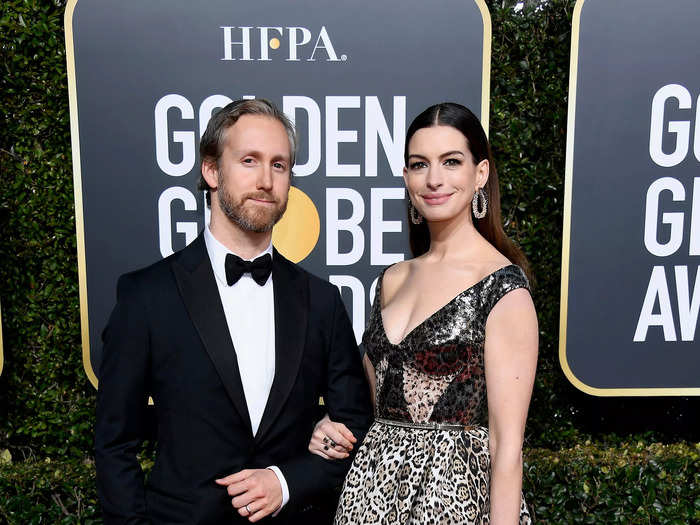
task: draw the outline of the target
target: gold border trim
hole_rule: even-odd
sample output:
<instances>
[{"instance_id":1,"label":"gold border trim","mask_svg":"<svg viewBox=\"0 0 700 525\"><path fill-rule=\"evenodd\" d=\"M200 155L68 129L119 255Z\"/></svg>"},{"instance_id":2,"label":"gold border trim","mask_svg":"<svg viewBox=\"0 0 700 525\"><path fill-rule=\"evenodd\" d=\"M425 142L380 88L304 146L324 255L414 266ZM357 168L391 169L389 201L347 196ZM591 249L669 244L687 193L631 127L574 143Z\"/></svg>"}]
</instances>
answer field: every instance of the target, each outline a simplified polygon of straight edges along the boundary
<instances>
[{"instance_id":1,"label":"gold border trim","mask_svg":"<svg viewBox=\"0 0 700 525\"><path fill-rule=\"evenodd\" d=\"M83 366L88 378L94 387L98 387L98 380L92 367L90 353L86 271L85 244L81 170L79 132L79 127L73 32L73 15L78 0L69 0L64 16L68 88L69 96L72 160L73 167L75 211L79 288L82 350Z\"/></svg>"},{"instance_id":2,"label":"gold border trim","mask_svg":"<svg viewBox=\"0 0 700 525\"><path fill-rule=\"evenodd\" d=\"M492 35L492 24L489 10L484 0L475 0L482 16L483 26L483 41L482 72L482 86L481 109L480 120L487 137L489 136L489 121L490 99L490 72Z\"/></svg>"},{"instance_id":3,"label":"gold border trim","mask_svg":"<svg viewBox=\"0 0 700 525\"><path fill-rule=\"evenodd\" d=\"M564 215L563 227L561 281L559 355L560 364L566 377L576 388L590 395L605 397L612 396L683 396L700 395L700 388L599 388L588 385L575 376L569 365L566 352L568 305L568 294L570 259L570 244L574 143L575 121L580 24L582 10L585 0L577 0L574 10L572 24L568 113L565 176Z\"/></svg>"}]
</instances>

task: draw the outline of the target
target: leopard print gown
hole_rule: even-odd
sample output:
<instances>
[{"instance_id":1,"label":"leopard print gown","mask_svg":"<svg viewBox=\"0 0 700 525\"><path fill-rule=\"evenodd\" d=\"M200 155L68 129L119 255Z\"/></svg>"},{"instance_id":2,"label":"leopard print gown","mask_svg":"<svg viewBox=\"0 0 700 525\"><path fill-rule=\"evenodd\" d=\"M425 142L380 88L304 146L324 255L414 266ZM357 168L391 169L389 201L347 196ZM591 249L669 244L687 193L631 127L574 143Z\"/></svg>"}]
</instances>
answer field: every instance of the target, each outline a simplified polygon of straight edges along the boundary
<instances>
[{"instance_id":1,"label":"leopard print gown","mask_svg":"<svg viewBox=\"0 0 700 525\"><path fill-rule=\"evenodd\" d=\"M496 271L462 292L409 333L399 344L392 344L387 338L383 325L380 308L382 273L377 283L374 301L363 342L376 374L376 417L399 422L442 423L471 427L465 430L407 428L375 421L358 451L344 484L334 525L388 524L488 524L490 464L487 429L483 426L487 420L486 385L484 371L484 341L486 320L491 309L502 296L517 288L529 288L527 279L519 266L510 265ZM520 524L532 523L525 501L521 498Z\"/></svg>"}]
</instances>

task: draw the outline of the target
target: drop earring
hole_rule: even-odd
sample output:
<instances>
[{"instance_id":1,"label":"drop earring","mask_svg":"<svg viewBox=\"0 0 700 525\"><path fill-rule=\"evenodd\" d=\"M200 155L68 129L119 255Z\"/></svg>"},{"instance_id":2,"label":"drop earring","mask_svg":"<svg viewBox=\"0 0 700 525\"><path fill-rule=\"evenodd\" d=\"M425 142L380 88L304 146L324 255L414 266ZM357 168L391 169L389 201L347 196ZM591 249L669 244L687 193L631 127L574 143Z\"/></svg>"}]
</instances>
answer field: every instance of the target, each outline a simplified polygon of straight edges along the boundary
<instances>
[{"instance_id":1,"label":"drop earring","mask_svg":"<svg viewBox=\"0 0 700 525\"><path fill-rule=\"evenodd\" d=\"M412 223L416 225L420 224L423 220L423 217L419 214L417 210L413 204L409 199L409 213L411 220Z\"/></svg>"},{"instance_id":2,"label":"drop earring","mask_svg":"<svg viewBox=\"0 0 700 525\"><path fill-rule=\"evenodd\" d=\"M472 211L475 218L480 219L484 218L487 214L488 202L486 195L483 188L479 188L474 194L472 201Z\"/></svg>"}]
</instances>

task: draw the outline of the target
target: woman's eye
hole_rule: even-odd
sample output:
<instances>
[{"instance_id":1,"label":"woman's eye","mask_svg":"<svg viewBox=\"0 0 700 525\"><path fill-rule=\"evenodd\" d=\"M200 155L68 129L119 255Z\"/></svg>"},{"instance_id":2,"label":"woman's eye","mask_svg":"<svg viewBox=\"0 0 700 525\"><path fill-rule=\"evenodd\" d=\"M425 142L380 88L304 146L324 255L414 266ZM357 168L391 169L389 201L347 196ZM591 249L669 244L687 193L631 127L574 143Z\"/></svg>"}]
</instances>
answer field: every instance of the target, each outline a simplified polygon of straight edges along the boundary
<instances>
[{"instance_id":1,"label":"woman's eye","mask_svg":"<svg viewBox=\"0 0 700 525\"><path fill-rule=\"evenodd\" d=\"M451 158L448 159L443 163L447 166L459 166L461 163L461 161L457 159Z\"/></svg>"},{"instance_id":2,"label":"woman's eye","mask_svg":"<svg viewBox=\"0 0 700 525\"><path fill-rule=\"evenodd\" d=\"M421 169L426 167L427 165L425 162L421 161L417 161L410 164L409 167L412 170L416 170Z\"/></svg>"}]
</instances>

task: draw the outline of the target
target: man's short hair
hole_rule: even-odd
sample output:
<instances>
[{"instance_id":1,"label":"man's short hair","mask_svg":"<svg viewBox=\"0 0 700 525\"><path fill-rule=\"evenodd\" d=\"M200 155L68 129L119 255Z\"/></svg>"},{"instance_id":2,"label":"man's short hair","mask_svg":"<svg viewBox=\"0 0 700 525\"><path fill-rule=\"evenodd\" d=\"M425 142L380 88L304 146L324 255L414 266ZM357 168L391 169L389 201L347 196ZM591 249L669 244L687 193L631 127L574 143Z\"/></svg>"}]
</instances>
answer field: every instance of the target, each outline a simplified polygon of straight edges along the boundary
<instances>
[{"instance_id":1,"label":"man's short hair","mask_svg":"<svg viewBox=\"0 0 700 525\"><path fill-rule=\"evenodd\" d=\"M200 158L200 177L198 185L198 190L207 191L207 203L210 204L210 192L211 188L201 174L201 166L206 162L214 162L218 165L223 149L226 130L233 126L242 115L261 115L276 119L284 126L288 136L290 147L290 171L295 162L297 143L297 139L293 124L273 103L265 99L242 99L233 102L215 112L209 120L206 130L201 139L199 148Z\"/></svg>"}]
</instances>

